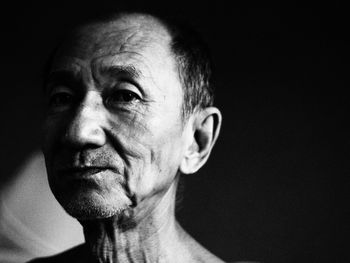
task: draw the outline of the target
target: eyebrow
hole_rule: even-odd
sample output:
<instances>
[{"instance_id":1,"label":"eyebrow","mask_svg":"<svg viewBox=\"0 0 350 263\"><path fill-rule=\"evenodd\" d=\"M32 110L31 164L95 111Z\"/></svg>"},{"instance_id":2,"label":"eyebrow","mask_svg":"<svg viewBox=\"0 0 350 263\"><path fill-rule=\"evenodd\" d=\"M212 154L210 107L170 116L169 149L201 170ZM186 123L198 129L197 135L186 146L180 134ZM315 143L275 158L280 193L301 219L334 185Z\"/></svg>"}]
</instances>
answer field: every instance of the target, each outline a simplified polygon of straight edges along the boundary
<instances>
[{"instance_id":1,"label":"eyebrow","mask_svg":"<svg viewBox=\"0 0 350 263\"><path fill-rule=\"evenodd\" d=\"M118 78L122 76L129 77L134 79L138 79L143 76L142 72L138 69L136 68L132 65L111 65L113 66L108 66L102 67L100 71L102 74L106 74L114 78Z\"/></svg>"},{"instance_id":2,"label":"eyebrow","mask_svg":"<svg viewBox=\"0 0 350 263\"><path fill-rule=\"evenodd\" d=\"M57 70L49 73L47 77L44 80L44 91L46 92L50 90L50 87L58 84L69 85L77 85L82 84L79 82L81 82L79 74L76 74L68 70Z\"/></svg>"}]
</instances>

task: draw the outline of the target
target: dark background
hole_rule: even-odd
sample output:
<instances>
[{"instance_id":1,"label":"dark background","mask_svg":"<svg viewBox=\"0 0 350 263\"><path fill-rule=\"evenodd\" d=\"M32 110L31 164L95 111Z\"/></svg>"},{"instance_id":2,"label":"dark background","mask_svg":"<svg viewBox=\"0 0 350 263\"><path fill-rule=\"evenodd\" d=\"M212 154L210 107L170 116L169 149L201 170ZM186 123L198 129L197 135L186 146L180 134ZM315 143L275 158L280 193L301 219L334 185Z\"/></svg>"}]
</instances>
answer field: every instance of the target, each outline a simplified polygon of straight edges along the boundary
<instances>
[{"instance_id":1,"label":"dark background","mask_svg":"<svg viewBox=\"0 0 350 263\"><path fill-rule=\"evenodd\" d=\"M171 3L155 4L127 4L116 1L81 2L69 3L48 1L45 5L24 6L14 3L10 8L3 8L1 40L5 47L2 51L2 79L0 111L1 126L0 169L0 186L11 180L10 176L29 153L40 147L40 123L42 119L41 82L41 70L45 60L59 38L71 25L95 14L109 10L135 6L166 14L176 15L189 21L203 36L212 51L215 67L217 103L223 114L223 125L221 135L209 161L199 173L185 179L184 199L178 211L179 218L184 227L201 243L224 260L258 260L264 262L345 262L345 245L342 241L348 229L345 214L349 211L346 197L349 186L347 179L350 171L345 169L345 161L349 147L349 137L344 128L348 122L349 98L345 91L348 69L348 15L345 7L339 4L298 8L294 6L280 6L273 8L235 8L214 3L208 4Z\"/></svg>"}]
</instances>

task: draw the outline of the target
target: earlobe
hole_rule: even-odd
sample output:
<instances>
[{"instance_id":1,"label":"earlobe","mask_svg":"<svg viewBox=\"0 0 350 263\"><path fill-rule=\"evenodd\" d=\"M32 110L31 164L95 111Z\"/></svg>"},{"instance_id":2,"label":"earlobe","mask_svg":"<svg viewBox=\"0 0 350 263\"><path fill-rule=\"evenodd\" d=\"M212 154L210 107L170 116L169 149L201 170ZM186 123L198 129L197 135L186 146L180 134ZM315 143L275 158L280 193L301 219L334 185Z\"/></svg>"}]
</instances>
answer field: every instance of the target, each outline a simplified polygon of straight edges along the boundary
<instances>
[{"instance_id":1,"label":"earlobe","mask_svg":"<svg viewBox=\"0 0 350 263\"><path fill-rule=\"evenodd\" d=\"M181 173L185 174L189 174L194 173L200 169L204 165L207 160L214 145L218 137L220 130L222 117L220 112L217 108L213 107L209 107L198 112L193 121L193 133L190 144L181 163L180 168Z\"/></svg>"}]
</instances>

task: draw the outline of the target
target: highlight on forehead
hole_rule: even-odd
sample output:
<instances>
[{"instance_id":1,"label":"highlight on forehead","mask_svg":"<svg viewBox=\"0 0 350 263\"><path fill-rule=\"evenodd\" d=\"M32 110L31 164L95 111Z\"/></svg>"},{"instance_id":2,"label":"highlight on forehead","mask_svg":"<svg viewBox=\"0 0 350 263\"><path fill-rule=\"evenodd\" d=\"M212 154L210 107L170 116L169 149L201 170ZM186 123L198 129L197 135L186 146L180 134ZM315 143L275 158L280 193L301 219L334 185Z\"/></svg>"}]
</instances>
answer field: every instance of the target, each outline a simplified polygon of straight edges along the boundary
<instances>
[{"instance_id":1,"label":"highlight on forehead","mask_svg":"<svg viewBox=\"0 0 350 263\"><path fill-rule=\"evenodd\" d=\"M100 51L104 55L121 51L128 47L143 47L151 43L162 46L168 54L172 54L171 49L171 36L162 21L152 15L139 13L120 13L112 16L88 21L72 29L57 48L54 55L51 60L54 64L63 57L70 56L81 58L89 57L92 54L99 56Z\"/></svg>"},{"instance_id":2,"label":"highlight on forehead","mask_svg":"<svg viewBox=\"0 0 350 263\"><path fill-rule=\"evenodd\" d=\"M161 20L149 14L137 13L120 13L112 16L94 20L89 22L85 23L74 30L75 36L84 35L91 35L92 32L101 36L110 32L118 32L133 31L138 34L143 36L147 39L160 38L167 40L169 42L171 41L171 37L167 29L167 28Z\"/></svg>"}]
</instances>

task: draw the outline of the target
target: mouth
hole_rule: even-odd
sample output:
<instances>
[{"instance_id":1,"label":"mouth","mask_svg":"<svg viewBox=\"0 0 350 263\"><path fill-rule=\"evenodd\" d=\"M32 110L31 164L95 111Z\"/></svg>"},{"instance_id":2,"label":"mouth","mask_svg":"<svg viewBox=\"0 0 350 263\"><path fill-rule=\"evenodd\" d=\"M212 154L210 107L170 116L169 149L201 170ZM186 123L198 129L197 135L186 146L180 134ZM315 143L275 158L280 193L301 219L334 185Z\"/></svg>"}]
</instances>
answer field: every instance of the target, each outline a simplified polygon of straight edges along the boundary
<instances>
[{"instance_id":1,"label":"mouth","mask_svg":"<svg viewBox=\"0 0 350 263\"><path fill-rule=\"evenodd\" d=\"M90 166L88 167L71 167L58 170L58 174L67 178L68 179L82 180L85 179L96 179L106 172L112 172L115 170L109 167L98 167Z\"/></svg>"}]
</instances>

